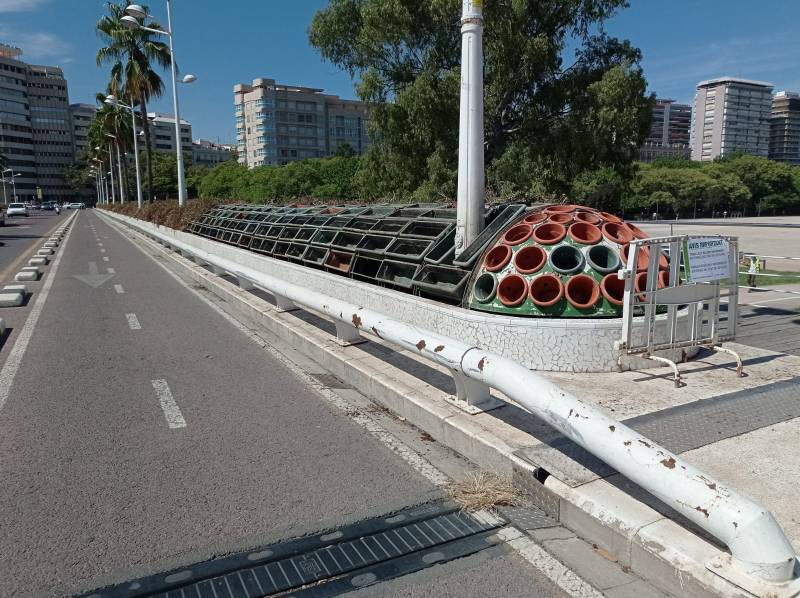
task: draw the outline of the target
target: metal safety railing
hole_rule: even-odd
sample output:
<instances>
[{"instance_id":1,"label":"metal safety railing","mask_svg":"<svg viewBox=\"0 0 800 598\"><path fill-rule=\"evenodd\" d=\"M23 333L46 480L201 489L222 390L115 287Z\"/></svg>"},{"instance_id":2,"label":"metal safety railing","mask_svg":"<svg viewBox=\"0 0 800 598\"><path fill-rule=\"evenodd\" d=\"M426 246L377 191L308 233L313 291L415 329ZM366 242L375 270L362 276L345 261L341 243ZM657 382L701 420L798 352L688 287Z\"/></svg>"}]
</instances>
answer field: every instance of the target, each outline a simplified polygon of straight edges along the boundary
<instances>
[{"instance_id":1,"label":"metal safety railing","mask_svg":"<svg viewBox=\"0 0 800 598\"><path fill-rule=\"evenodd\" d=\"M596 407L575 397L534 372L507 358L395 319L390 316L291 283L271 275L269 258L263 258L263 268L243 265L194 245L192 235L159 227L110 212L109 217L121 222L203 265L211 267L215 273L235 276L243 288L257 287L273 295L280 308L302 308L331 319L337 325L337 333L348 333L351 338L367 333L447 368L454 376L459 397L464 400L488 395L490 387L496 389L652 494L728 546L740 573L767 583L784 584L793 579L795 553L779 524L767 509L720 482L677 455L609 416Z\"/></svg>"},{"instance_id":2,"label":"metal safety railing","mask_svg":"<svg viewBox=\"0 0 800 598\"><path fill-rule=\"evenodd\" d=\"M722 342L735 340L738 315L737 242L735 237L719 236L677 235L636 240L631 245L626 266L618 275L625 280L620 362L621 369L623 355L635 355L666 364L673 369L675 386L681 385L681 376L675 360L655 353L668 351L685 353L688 348L701 347L730 354L737 360L737 374L742 375L742 361L736 352L721 346ZM715 265L725 271L722 277L696 282L687 277L689 267L684 261L684 249L689 241L710 241L722 243L721 262ZM722 300L728 303L727 317L722 320L720 307ZM679 321L679 310L683 316Z\"/></svg>"}]
</instances>

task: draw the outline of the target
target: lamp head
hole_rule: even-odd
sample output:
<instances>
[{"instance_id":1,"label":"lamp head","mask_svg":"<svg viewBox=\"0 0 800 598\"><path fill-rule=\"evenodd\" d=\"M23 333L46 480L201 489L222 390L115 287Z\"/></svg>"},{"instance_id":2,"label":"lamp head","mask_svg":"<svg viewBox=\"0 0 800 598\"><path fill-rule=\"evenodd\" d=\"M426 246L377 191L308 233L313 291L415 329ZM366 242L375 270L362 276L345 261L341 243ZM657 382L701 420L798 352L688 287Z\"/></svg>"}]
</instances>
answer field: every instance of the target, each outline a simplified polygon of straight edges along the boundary
<instances>
[{"instance_id":1,"label":"lamp head","mask_svg":"<svg viewBox=\"0 0 800 598\"><path fill-rule=\"evenodd\" d=\"M127 28L131 30L135 30L139 28L140 24L137 19L130 15L126 15L120 19L120 24Z\"/></svg>"}]
</instances>

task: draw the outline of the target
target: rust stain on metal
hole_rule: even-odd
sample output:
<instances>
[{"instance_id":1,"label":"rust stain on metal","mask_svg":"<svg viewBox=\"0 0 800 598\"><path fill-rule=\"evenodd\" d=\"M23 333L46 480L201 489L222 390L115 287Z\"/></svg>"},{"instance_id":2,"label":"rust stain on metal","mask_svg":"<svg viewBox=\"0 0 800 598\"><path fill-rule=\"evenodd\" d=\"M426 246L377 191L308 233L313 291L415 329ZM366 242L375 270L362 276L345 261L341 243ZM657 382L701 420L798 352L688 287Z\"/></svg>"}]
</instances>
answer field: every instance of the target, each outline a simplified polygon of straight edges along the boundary
<instances>
[{"instance_id":1,"label":"rust stain on metal","mask_svg":"<svg viewBox=\"0 0 800 598\"><path fill-rule=\"evenodd\" d=\"M674 469L676 465L676 462L674 458L670 457L666 459L663 459L660 463L669 469Z\"/></svg>"},{"instance_id":2,"label":"rust stain on metal","mask_svg":"<svg viewBox=\"0 0 800 598\"><path fill-rule=\"evenodd\" d=\"M355 327L359 329L362 324L362 320L358 314L353 314L352 318L352 322Z\"/></svg>"},{"instance_id":3,"label":"rust stain on metal","mask_svg":"<svg viewBox=\"0 0 800 598\"><path fill-rule=\"evenodd\" d=\"M625 446L629 446L631 445L631 441L625 441L624 444Z\"/></svg>"},{"instance_id":4,"label":"rust stain on metal","mask_svg":"<svg viewBox=\"0 0 800 598\"><path fill-rule=\"evenodd\" d=\"M569 410L568 417L572 417L571 416L573 412L573 409L572 408Z\"/></svg>"},{"instance_id":5,"label":"rust stain on metal","mask_svg":"<svg viewBox=\"0 0 800 598\"><path fill-rule=\"evenodd\" d=\"M373 332L377 337L382 339L382 337L379 332L377 328L373 326L372 329Z\"/></svg>"},{"instance_id":6,"label":"rust stain on metal","mask_svg":"<svg viewBox=\"0 0 800 598\"><path fill-rule=\"evenodd\" d=\"M481 371L483 371L485 362L485 356L483 359L482 357L478 363L478 369Z\"/></svg>"},{"instance_id":7,"label":"rust stain on metal","mask_svg":"<svg viewBox=\"0 0 800 598\"><path fill-rule=\"evenodd\" d=\"M425 339L421 339L416 345L417 349L421 351L425 348L426 344L424 340Z\"/></svg>"},{"instance_id":8,"label":"rust stain on metal","mask_svg":"<svg viewBox=\"0 0 800 598\"><path fill-rule=\"evenodd\" d=\"M694 508L696 509L695 510L704 514L707 519L709 517L709 513L708 510L699 506L698 506Z\"/></svg>"},{"instance_id":9,"label":"rust stain on metal","mask_svg":"<svg viewBox=\"0 0 800 598\"><path fill-rule=\"evenodd\" d=\"M734 527L737 528L738 528L738 523L734 521L733 524Z\"/></svg>"},{"instance_id":10,"label":"rust stain on metal","mask_svg":"<svg viewBox=\"0 0 800 598\"><path fill-rule=\"evenodd\" d=\"M438 345L434 350L435 353L441 352L446 347L443 345Z\"/></svg>"},{"instance_id":11,"label":"rust stain on metal","mask_svg":"<svg viewBox=\"0 0 800 598\"><path fill-rule=\"evenodd\" d=\"M611 432L615 432L615 428L616 429L614 425L610 425L609 428Z\"/></svg>"},{"instance_id":12,"label":"rust stain on metal","mask_svg":"<svg viewBox=\"0 0 800 598\"><path fill-rule=\"evenodd\" d=\"M639 439L638 442L648 448L652 448L652 445L645 441L646 440Z\"/></svg>"},{"instance_id":13,"label":"rust stain on metal","mask_svg":"<svg viewBox=\"0 0 800 598\"><path fill-rule=\"evenodd\" d=\"M707 485L708 488L712 490L716 490L718 488L717 487L716 483L702 475L699 475L698 478Z\"/></svg>"}]
</instances>

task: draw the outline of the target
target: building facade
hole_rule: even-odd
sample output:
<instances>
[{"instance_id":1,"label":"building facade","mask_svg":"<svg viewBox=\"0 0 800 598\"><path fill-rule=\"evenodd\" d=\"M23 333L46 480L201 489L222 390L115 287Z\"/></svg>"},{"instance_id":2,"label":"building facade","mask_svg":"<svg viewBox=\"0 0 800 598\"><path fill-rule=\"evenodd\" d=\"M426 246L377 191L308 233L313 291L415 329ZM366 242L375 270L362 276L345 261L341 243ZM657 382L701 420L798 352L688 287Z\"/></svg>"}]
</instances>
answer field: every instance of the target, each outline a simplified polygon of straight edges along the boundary
<instances>
[{"instance_id":1,"label":"building facade","mask_svg":"<svg viewBox=\"0 0 800 598\"><path fill-rule=\"evenodd\" d=\"M692 123L692 160L711 161L720 156L730 155L738 152L765 157L769 155L769 144L770 132L769 121L772 104L772 84L764 82L728 77L699 82L697 88Z\"/></svg>"},{"instance_id":2,"label":"building facade","mask_svg":"<svg viewBox=\"0 0 800 598\"><path fill-rule=\"evenodd\" d=\"M324 94L322 89L280 84L271 79L258 78L249 84L238 84L234 86L234 99L237 140L238 161L249 167L284 164L297 160L330 156L345 144L358 154L364 153L370 144L367 132L368 113L366 103L342 99L337 96Z\"/></svg>"},{"instance_id":3,"label":"building facade","mask_svg":"<svg viewBox=\"0 0 800 598\"><path fill-rule=\"evenodd\" d=\"M671 99L657 99L652 114L651 129L643 145L639 148L638 159L643 162L651 162L656 159L664 157L674 157L689 158L691 153L690 145L691 109L689 105L678 103Z\"/></svg>"},{"instance_id":4,"label":"building facade","mask_svg":"<svg viewBox=\"0 0 800 598\"><path fill-rule=\"evenodd\" d=\"M209 140L199 139L192 142L192 160L193 164L199 166L212 167L216 165L233 159L235 154L233 146L215 143Z\"/></svg>"},{"instance_id":5,"label":"building facade","mask_svg":"<svg viewBox=\"0 0 800 598\"><path fill-rule=\"evenodd\" d=\"M177 144L175 126L175 119L174 115L165 114L152 112L148 112L148 120L153 151L175 152L177 148ZM192 155L192 126L188 121L181 119L180 135L181 137L180 142L182 150L185 154Z\"/></svg>"},{"instance_id":6,"label":"building facade","mask_svg":"<svg viewBox=\"0 0 800 598\"><path fill-rule=\"evenodd\" d=\"M74 191L67 185L63 175L64 169L72 163L74 154L74 141L67 86L63 72L60 68L27 64L21 60L22 50L0 43L0 150L6 157L7 167L13 171L18 201L32 201L38 198L63 201L75 195ZM12 173L6 172L5 179L10 179Z\"/></svg>"},{"instance_id":7,"label":"building facade","mask_svg":"<svg viewBox=\"0 0 800 598\"><path fill-rule=\"evenodd\" d=\"M75 159L78 159L86 153L88 141L87 138L90 124L97 110L96 106L90 104L80 103L70 104L70 110L72 126Z\"/></svg>"},{"instance_id":8,"label":"building facade","mask_svg":"<svg viewBox=\"0 0 800 598\"><path fill-rule=\"evenodd\" d=\"M769 158L796 166L800 165L800 93L782 91L773 95L770 125Z\"/></svg>"}]
</instances>

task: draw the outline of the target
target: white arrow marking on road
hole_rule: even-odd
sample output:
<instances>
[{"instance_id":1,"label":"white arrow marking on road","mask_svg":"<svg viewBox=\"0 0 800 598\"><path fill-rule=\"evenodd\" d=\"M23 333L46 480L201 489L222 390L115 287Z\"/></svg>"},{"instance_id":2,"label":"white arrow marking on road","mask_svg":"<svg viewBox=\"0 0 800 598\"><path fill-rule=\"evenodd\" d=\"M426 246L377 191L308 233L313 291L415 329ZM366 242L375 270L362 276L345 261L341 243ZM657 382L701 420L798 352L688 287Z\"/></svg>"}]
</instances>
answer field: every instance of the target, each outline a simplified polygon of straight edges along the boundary
<instances>
[{"instance_id":1,"label":"white arrow marking on road","mask_svg":"<svg viewBox=\"0 0 800 598\"><path fill-rule=\"evenodd\" d=\"M115 274L115 269L113 268L107 268L107 272L110 274Z\"/></svg>"},{"instance_id":2,"label":"white arrow marking on road","mask_svg":"<svg viewBox=\"0 0 800 598\"><path fill-rule=\"evenodd\" d=\"M139 321L135 313L127 313L126 317L129 326L131 330L140 330L141 326Z\"/></svg>"},{"instance_id":3,"label":"white arrow marking on road","mask_svg":"<svg viewBox=\"0 0 800 598\"><path fill-rule=\"evenodd\" d=\"M170 389L166 380L162 379L159 379L150 381L157 395L166 420L170 429L184 428L187 425L180 409L175 401Z\"/></svg>"},{"instance_id":4,"label":"white arrow marking on road","mask_svg":"<svg viewBox=\"0 0 800 598\"><path fill-rule=\"evenodd\" d=\"M104 256L102 259L103 259L103 261L107 262L109 261L109 257Z\"/></svg>"},{"instance_id":5,"label":"white arrow marking on road","mask_svg":"<svg viewBox=\"0 0 800 598\"><path fill-rule=\"evenodd\" d=\"M104 275L98 274L99 270L96 262L88 262L89 274L87 275L73 275L73 277L94 288L99 287L113 277L113 274L108 274Z\"/></svg>"},{"instance_id":6,"label":"white arrow marking on road","mask_svg":"<svg viewBox=\"0 0 800 598\"><path fill-rule=\"evenodd\" d=\"M119 294L124 294L125 291L124 290L123 286L119 284L115 284L117 285L114 285L115 291Z\"/></svg>"}]
</instances>

